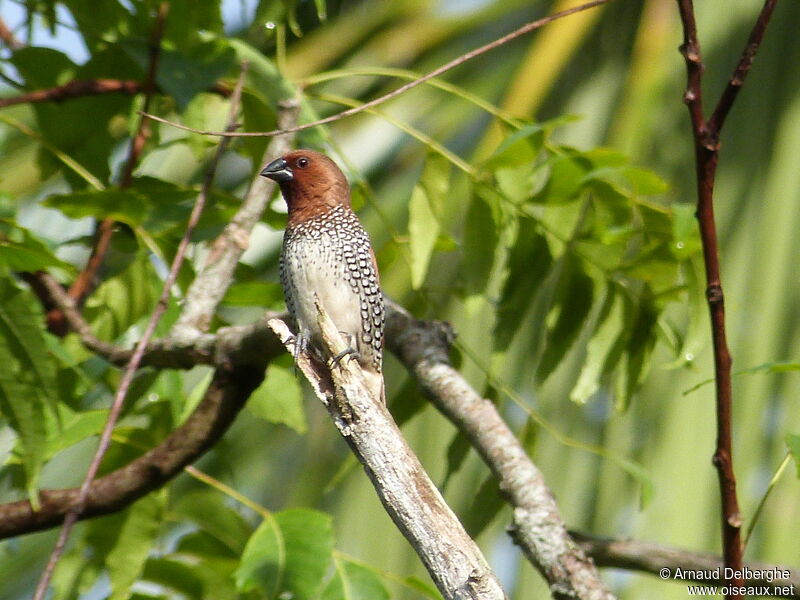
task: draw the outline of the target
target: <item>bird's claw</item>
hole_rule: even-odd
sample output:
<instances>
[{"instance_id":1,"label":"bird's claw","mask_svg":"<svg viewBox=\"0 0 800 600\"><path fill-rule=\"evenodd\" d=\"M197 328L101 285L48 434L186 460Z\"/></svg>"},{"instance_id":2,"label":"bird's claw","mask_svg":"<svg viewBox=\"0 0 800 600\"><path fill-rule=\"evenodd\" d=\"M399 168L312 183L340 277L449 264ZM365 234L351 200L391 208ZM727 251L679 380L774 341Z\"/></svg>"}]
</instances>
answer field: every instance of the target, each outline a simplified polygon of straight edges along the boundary
<instances>
[{"instance_id":1,"label":"bird's claw","mask_svg":"<svg viewBox=\"0 0 800 600\"><path fill-rule=\"evenodd\" d=\"M356 359L360 359L361 357L360 353L356 349L352 347L348 347L342 351L335 356L331 360L330 366L332 368L340 364L341 360L348 356L349 356L350 360Z\"/></svg>"},{"instance_id":2,"label":"bird's claw","mask_svg":"<svg viewBox=\"0 0 800 600\"><path fill-rule=\"evenodd\" d=\"M290 337L287 341L294 344L293 353L292 352L295 368L295 373L297 374L299 369L298 362L299 357L303 354L308 354L310 339L310 335L300 332Z\"/></svg>"},{"instance_id":3,"label":"bird's claw","mask_svg":"<svg viewBox=\"0 0 800 600\"><path fill-rule=\"evenodd\" d=\"M360 359L361 357L360 353L354 348L354 336L347 332L338 332L345 338L349 346L331 359L330 366L332 368L340 364L341 360L347 356L349 356L351 360L356 359Z\"/></svg>"}]
</instances>

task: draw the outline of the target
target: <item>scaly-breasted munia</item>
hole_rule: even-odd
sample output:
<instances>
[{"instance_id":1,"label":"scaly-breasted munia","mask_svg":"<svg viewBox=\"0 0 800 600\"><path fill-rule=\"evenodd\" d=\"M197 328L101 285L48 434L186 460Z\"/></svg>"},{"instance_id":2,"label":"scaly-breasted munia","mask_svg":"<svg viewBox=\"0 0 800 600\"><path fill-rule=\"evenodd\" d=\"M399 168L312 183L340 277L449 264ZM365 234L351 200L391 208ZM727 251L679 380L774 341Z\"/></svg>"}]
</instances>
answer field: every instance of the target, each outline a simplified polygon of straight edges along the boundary
<instances>
[{"instance_id":1,"label":"scaly-breasted munia","mask_svg":"<svg viewBox=\"0 0 800 600\"><path fill-rule=\"evenodd\" d=\"M280 276L286 302L296 332L295 349L296 356L310 345L317 349L321 348L315 296L350 346L351 353L358 359L373 397L385 401L382 372L382 355L385 312L375 257L369 237L351 208L350 187L344 175L335 162L328 157L312 150L297 150L274 160L260 174L277 182L288 207L288 222L285 230L280 261Z\"/></svg>"}]
</instances>

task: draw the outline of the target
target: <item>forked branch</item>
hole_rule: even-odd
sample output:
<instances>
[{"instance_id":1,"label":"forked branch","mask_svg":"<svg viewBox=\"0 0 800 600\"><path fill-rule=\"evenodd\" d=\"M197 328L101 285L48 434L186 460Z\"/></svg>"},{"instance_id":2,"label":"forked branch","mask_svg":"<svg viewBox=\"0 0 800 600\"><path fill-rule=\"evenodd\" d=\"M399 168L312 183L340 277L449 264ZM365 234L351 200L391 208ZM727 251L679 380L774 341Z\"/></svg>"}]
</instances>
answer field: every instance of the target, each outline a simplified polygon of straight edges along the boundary
<instances>
[{"instance_id":1,"label":"forked branch","mask_svg":"<svg viewBox=\"0 0 800 600\"><path fill-rule=\"evenodd\" d=\"M403 437L384 405L370 394L356 361L342 361L331 370L302 353L298 358L298 366L309 381L316 394L327 408L337 428L363 466L387 512L422 560L440 592L446 600L502 600L506 596L475 542L471 539L446 503ZM336 356L346 345L328 316L321 312L321 324L329 356ZM294 338L283 321L273 319L269 324L292 353Z\"/></svg>"},{"instance_id":2,"label":"forked branch","mask_svg":"<svg viewBox=\"0 0 800 600\"><path fill-rule=\"evenodd\" d=\"M705 119L703 107L702 79L704 68L692 0L677 0L685 39L680 49L687 65L687 86L684 98L690 113L695 153L697 185L697 215L702 243L706 278L706 294L711 320L716 390L717 441L713 462L717 469L720 489L723 548L725 565L737 573L741 572L743 555L740 531L742 520L738 503L732 453L732 405L731 358L726 337L724 298L721 280L716 224L714 214L714 187L720 148L720 133L726 117L749 71L777 0L766 0L731 79L722 94L710 119ZM742 577L734 577L729 583L734 589L743 586ZM728 598L742 598L740 594L732 593Z\"/></svg>"}]
</instances>

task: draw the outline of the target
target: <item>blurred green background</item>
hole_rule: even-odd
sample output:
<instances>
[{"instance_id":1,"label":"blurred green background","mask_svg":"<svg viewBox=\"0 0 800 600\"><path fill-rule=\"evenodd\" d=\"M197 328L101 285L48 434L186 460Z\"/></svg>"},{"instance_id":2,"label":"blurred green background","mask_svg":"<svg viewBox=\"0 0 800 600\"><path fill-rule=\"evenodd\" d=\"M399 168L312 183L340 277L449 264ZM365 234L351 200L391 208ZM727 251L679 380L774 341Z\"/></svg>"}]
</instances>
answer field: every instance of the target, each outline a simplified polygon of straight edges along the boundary
<instances>
[{"instance_id":1,"label":"blurred green background","mask_svg":"<svg viewBox=\"0 0 800 600\"><path fill-rule=\"evenodd\" d=\"M390 118L411 125L471 165L489 156L502 139L501 130L485 110L447 91L424 85L378 108L380 114L352 117L304 138L305 144L326 140L356 185L355 200L378 253L386 293L410 308L418 317L450 320L460 335L455 360L475 388L497 398L512 426L524 432L535 463L541 468L570 528L718 553L720 545L718 487L711 461L715 440L713 384L683 393L713 375L708 326L701 288L688 279L690 293L668 307L660 322L675 323L676 344L656 343L646 379L625 410L617 410L611 389L603 387L583 404L569 400L588 340L582 336L544 385L535 383L535 354L519 339L504 353L493 352L487 336L493 324L493 296L462 294L453 250L440 238L426 280L415 287L403 257L409 198L431 147L396 127ZM586 151L601 146L625 153L634 165L652 170L670 184L662 201L684 206L694 203L694 166L688 115L682 101L686 69L677 48L682 39L676 4L671 0L617 0L606 6L565 19L495 50L448 73L444 79L519 118L541 120L576 115L552 133L552 142ZM735 372L765 364L800 360L800 280L795 262L800 254L800 82L799 3L780 2L752 71L730 115L723 134L716 200L729 337ZM265 54L288 80L303 87L311 107L322 116L342 107L327 100L343 96L363 102L397 86L398 79L380 76L377 69L394 68L420 74L539 17L578 2L415 0L363 2L230 2L223 3L225 37L240 38ZM225 438L198 466L272 511L294 506L312 506L332 514L338 549L392 574L426 577L421 564L385 514L367 478L353 462L320 405L306 401L307 434L243 414ZM735 376L734 461L746 527L786 451L785 434L800 432L798 374L766 369ZM63 179L44 174L36 159L38 141L6 122L0 129L0 188L16 208L19 221L52 241L91 233L90 222L59 220L36 206L43 197L67 191ZM405 423L403 431L457 514L466 515L488 472L473 452L454 473L446 457L458 453L454 428L429 407ZM706 111L710 111L731 72L762 3L758 0L697 2L698 28L706 66ZM778 480L747 548L746 559L799 565L800 486L793 466ZM513 599L546 597L546 585L504 533L510 514L503 508L477 539ZM19 3L1 0L0 12L22 40L30 34L24 23L24 4L58 16L52 39L41 16L33 19L34 44L65 46L78 64L87 58L74 22L92 11L81 3ZM55 531L0 543L0 598L28 596L53 544ZM197 182L205 141L159 126L158 148L146 155L139 172L177 183ZM685 585L622 570L606 569L603 577L621 598L686 598ZM81 443L45 467L41 487L76 485L93 445ZM273 279L279 231L262 226L244 262ZM242 154L257 155L262 145L223 161L218 186L239 195L255 169ZM177 119L219 130L226 104L208 94ZM577 446L590 445L639 463L652 481L652 498L643 503L640 484L614 461ZM410 398L417 393L396 360L388 359L389 394ZM501 390L504 386L554 429L525 424L528 415ZM226 307L221 315L232 322L255 318L261 308ZM176 498L205 487L184 474L171 487ZM34 127L31 106L17 106L1 113ZM153 552L168 553L178 533L165 529ZM0 500L17 499L11 475L0 479ZM454 176L447 201L457 207L466 185ZM193 3L173 3L170 20L190 15ZM6 429L0 439L0 457L11 450L15 437ZM395 598L419 597L406 586L389 584ZM73 246L58 256L79 262L86 252ZM82 593L86 598L105 597L103 582ZM363 70L364 74L324 79L338 69ZM519 320L523 333L542 326ZM182 524L180 509L165 518ZM120 144L111 163L125 155ZM17 77L6 60L5 74ZM17 93L6 84L3 97ZM453 227L465 216L455 211Z\"/></svg>"}]
</instances>

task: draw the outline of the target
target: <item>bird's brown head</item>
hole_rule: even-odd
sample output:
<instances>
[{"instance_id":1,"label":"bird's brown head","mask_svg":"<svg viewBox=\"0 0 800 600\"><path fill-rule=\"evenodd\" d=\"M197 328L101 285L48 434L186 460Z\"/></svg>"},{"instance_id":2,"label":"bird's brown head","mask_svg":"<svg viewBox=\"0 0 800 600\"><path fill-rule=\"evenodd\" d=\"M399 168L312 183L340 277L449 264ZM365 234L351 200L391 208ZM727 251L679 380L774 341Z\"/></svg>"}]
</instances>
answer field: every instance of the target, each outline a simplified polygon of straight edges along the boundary
<instances>
[{"instance_id":1,"label":"bird's brown head","mask_svg":"<svg viewBox=\"0 0 800 600\"><path fill-rule=\"evenodd\" d=\"M263 169L260 174L277 182L288 207L289 215L289 225L295 224L324 213L338 206L350 207L350 188L345 176L333 160L321 153L311 150L302 149L291 152L272 162Z\"/></svg>"}]
</instances>

